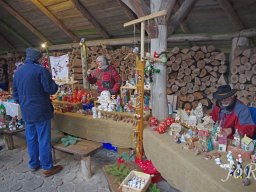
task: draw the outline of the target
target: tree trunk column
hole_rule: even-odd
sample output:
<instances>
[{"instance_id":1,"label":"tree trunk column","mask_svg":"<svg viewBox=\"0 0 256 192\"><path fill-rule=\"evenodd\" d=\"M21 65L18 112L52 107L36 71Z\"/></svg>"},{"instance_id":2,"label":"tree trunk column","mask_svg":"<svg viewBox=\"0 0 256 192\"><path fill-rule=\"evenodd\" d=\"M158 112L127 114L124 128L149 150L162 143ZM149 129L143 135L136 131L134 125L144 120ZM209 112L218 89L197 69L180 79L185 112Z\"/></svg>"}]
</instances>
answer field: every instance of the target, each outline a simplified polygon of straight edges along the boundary
<instances>
[{"instance_id":1,"label":"tree trunk column","mask_svg":"<svg viewBox=\"0 0 256 192\"><path fill-rule=\"evenodd\" d=\"M151 88L151 93L152 111L152 115L161 120L165 119L168 115L168 108L167 99L166 84L167 76L166 69L166 65L161 63L158 63L154 64L155 69L159 69L161 73L155 73L153 76L153 82ZM158 25L158 38L154 39L151 39L151 54L152 56L155 50L158 54L159 53L166 50L167 46L167 26L165 25Z\"/></svg>"}]
</instances>

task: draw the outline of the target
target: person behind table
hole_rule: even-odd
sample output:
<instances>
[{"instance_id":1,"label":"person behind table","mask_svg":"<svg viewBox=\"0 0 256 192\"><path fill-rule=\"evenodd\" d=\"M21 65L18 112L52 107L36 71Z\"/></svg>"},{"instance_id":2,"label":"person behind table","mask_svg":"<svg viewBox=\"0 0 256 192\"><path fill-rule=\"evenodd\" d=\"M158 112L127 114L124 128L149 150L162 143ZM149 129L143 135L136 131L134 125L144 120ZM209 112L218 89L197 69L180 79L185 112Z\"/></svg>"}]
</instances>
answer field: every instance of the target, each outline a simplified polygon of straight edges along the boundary
<instances>
[{"instance_id":1,"label":"person behind table","mask_svg":"<svg viewBox=\"0 0 256 192\"><path fill-rule=\"evenodd\" d=\"M246 134L247 136L252 138L254 136L256 127L255 123L253 121L248 107L239 100L237 98L235 94L237 90L235 89L231 89L230 85L223 85L218 87L217 91L213 94L214 99L216 99L216 103L211 114L214 121L217 121L222 124L220 124L221 128L223 128L223 132L224 130L228 136L229 139L233 139L233 136L237 128L240 135L243 136Z\"/></svg>"},{"instance_id":2,"label":"person behind table","mask_svg":"<svg viewBox=\"0 0 256 192\"><path fill-rule=\"evenodd\" d=\"M28 165L31 171L35 171L42 167L43 171L43 175L47 177L59 172L63 167L59 165L55 166L53 164L51 150L52 150L51 141L51 120L53 117L53 107L51 103L50 96L58 91L58 86L52 79L50 72L40 65L38 61L42 56L40 51L36 49L32 48L26 48L26 58L24 64L18 69L14 75L13 86L13 95L15 99L20 105L21 110L23 119L25 122L25 130L28 152L30 160L29 159Z\"/></svg>"},{"instance_id":3,"label":"person behind table","mask_svg":"<svg viewBox=\"0 0 256 192\"><path fill-rule=\"evenodd\" d=\"M98 91L101 92L105 90L108 90L111 94L115 94L119 93L121 84L121 78L120 76L114 67L109 64L106 57L102 55L100 56L98 56L96 60L97 68L97 69L93 71L90 68L87 72L87 80L90 84L94 84L97 83L98 87Z\"/></svg>"},{"instance_id":4,"label":"person behind table","mask_svg":"<svg viewBox=\"0 0 256 192\"><path fill-rule=\"evenodd\" d=\"M4 58L0 59L0 67L2 71L0 74L0 90L7 91L8 91L9 87L9 80L8 69L8 65L6 59L2 59Z\"/></svg>"}]
</instances>

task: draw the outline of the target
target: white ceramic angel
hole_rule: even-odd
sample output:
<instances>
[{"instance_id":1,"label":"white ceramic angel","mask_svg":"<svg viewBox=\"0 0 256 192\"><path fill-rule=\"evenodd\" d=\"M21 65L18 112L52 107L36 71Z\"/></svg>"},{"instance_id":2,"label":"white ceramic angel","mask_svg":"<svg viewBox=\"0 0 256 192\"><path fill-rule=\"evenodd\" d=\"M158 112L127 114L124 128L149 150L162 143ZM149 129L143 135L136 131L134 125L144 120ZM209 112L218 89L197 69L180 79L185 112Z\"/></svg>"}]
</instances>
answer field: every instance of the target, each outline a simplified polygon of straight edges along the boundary
<instances>
[{"instance_id":1,"label":"white ceramic angel","mask_svg":"<svg viewBox=\"0 0 256 192\"><path fill-rule=\"evenodd\" d=\"M100 96L98 97L100 104L98 107L99 110L107 111L108 110L108 106L111 101L111 95L109 91L105 90L103 91L102 91Z\"/></svg>"},{"instance_id":2,"label":"white ceramic angel","mask_svg":"<svg viewBox=\"0 0 256 192\"><path fill-rule=\"evenodd\" d=\"M93 118L97 118L97 112L96 107L93 107L92 110L93 115L92 113L93 117Z\"/></svg>"},{"instance_id":3,"label":"white ceramic angel","mask_svg":"<svg viewBox=\"0 0 256 192\"><path fill-rule=\"evenodd\" d=\"M196 116L197 118L197 123L201 123L203 116L203 108L201 103L199 102L196 108L194 109L196 110L193 110L192 114Z\"/></svg>"}]
</instances>

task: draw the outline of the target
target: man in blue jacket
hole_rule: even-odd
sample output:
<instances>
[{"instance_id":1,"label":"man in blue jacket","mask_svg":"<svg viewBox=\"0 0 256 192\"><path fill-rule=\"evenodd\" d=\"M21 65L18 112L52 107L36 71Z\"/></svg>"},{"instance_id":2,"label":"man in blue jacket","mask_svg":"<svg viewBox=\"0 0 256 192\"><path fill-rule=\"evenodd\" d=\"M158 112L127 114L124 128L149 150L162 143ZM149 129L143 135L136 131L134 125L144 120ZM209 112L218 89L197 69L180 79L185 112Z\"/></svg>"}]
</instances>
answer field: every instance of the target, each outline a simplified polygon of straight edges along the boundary
<instances>
[{"instance_id":1,"label":"man in blue jacket","mask_svg":"<svg viewBox=\"0 0 256 192\"><path fill-rule=\"evenodd\" d=\"M50 72L40 65L37 61L43 56L39 50L32 48L26 48L26 59L23 66L22 66L16 71L14 75L13 86L13 95L15 99L20 105L22 116L25 122L26 129L25 130L29 156L30 158L28 165L31 170L35 171L42 167L44 176L50 176L58 172L63 168L59 165L53 166L51 151L52 150L51 143L51 120L53 117L53 107L49 96L57 92L58 88L57 84L53 81Z\"/></svg>"}]
</instances>

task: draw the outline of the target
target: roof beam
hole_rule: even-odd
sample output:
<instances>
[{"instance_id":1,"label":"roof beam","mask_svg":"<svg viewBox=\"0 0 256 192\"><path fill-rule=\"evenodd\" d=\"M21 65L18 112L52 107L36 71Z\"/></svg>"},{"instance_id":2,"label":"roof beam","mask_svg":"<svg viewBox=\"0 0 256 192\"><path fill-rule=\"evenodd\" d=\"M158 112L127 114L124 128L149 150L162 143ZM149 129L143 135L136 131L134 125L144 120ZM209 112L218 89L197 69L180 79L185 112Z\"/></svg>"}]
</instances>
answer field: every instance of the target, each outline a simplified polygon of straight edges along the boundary
<instances>
[{"instance_id":1,"label":"roof beam","mask_svg":"<svg viewBox=\"0 0 256 192\"><path fill-rule=\"evenodd\" d=\"M170 0L166 1L162 1L159 12L161 10L167 10L166 21L167 23L170 18L171 14L174 9L174 7L176 3L177 0Z\"/></svg>"},{"instance_id":2,"label":"roof beam","mask_svg":"<svg viewBox=\"0 0 256 192\"><path fill-rule=\"evenodd\" d=\"M0 6L1 6L6 10L14 17L19 21L25 26L34 34L41 40L47 42L50 46L51 44L51 42L40 32L31 24L16 11L9 5L4 1L2 1L4 0L0 1Z\"/></svg>"},{"instance_id":3,"label":"roof beam","mask_svg":"<svg viewBox=\"0 0 256 192\"><path fill-rule=\"evenodd\" d=\"M242 37L248 37L248 38L252 37L256 37L256 28L250 28L252 29L247 29L240 31L231 33L219 34L212 35L206 34L183 34L175 35L175 34L167 38L167 41L172 43L187 42L214 41L230 41L235 37L241 36ZM86 44L88 47L92 46L109 45L129 45L134 44L134 37L127 37L129 38L108 39L90 41L86 41ZM65 50L74 48L78 48L80 46L79 43L72 43L68 44L64 44L56 45L49 46L49 50L53 51L54 50ZM138 42L140 41L140 37L135 37L135 41ZM149 41L145 38L145 42Z\"/></svg>"},{"instance_id":4,"label":"roof beam","mask_svg":"<svg viewBox=\"0 0 256 192\"><path fill-rule=\"evenodd\" d=\"M77 43L80 39L72 32L68 29L66 27L62 22L58 19L38 0L32 0L30 1L42 11L40 12L42 12L50 19L65 33L74 41L77 41Z\"/></svg>"},{"instance_id":5,"label":"roof beam","mask_svg":"<svg viewBox=\"0 0 256 192\"><path fill-rule=\"evenodd\" d=\"M187 33L187 34L191 33L191 32L188 27L185 21L182 21L182 23L181 21L179 25L183 33ZM179 9L180 5L180 0L177 0L177 2L175 6L174 5L174 10L177 11Z\"/></svg>"},{"instance_id":6,"label":"roof beam","mask_svg":"<svg viewBox=\"0 0 256 192\"><path fill-rule=\"evenodd\" d=\"M180 7L176 13L171 17L171 21L168 27L169 27L168 32L169 35L174 33L177 28L184 19L188 16L190 12L197 0L185 0Z\"/></svg>"},{"instance_id":7,"label":"roof beam","mask_svg":"<svg viewBox=\"0 0 256 192\"><path fill-rule=\"evenodd\" d=\"M104 38L110 38L110 36L107 31L103 28L104 27L100 25L93 16L82 3L78 0L72 0L73 3L76 8L80 11L82 15L88 19L88 20Z\"/></svg>"},{"instance_id":8,"label":"roof beam","mask_svg":"<svg viewBox=\"0 0 256 192\"><path fill-rule=\"evenodd\" d=\"M134 20L138 18L136 17L134 12L132 11L131 10L124 2L121 1L123 0L118 0L118 3L122 9L123 9L127 16L130 20ZM139 24L136 24L136 27L139 31L140 29L140 28Z\"/></svg>"},{"instance_id":9,"label":"roof beam","mask_svg":"<svg viewBox=\"0 0 256 192\"><path fill-rule=\"evenodd\" d=\"M9 47L12 47L10 48L15 50L16 49L14 45L10 42L4 34L0 32L0 37L7 43Z\"/></svg>"},{"instance_id":10,"label":"roof beam","mask_svg":"<svg viewBox=\"0 0 256 192\"><path fill-rule=\"evenodd\" d=\"M31 47L32 45L25 39L17 32L5 23L4 22L0 20L0 27L5 29L7 31L12 35L24 43L26 46Z\"/></svg>"},{"instance_id":11,"label":"roof beam","mask_svg":"<svg viewBox=\"0 0 256 192\"><path fill-rule=\"evenodd\" d=\"M236 30L240 30L245 28L245 27L239 16L236 11L235 11L233 7L228 0L217 0L224 12L226 13L230 20L233 24L235 26Z\"/></svg>"}]
</instances>

